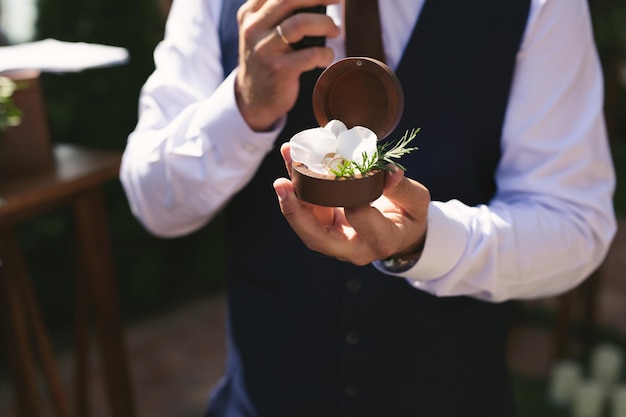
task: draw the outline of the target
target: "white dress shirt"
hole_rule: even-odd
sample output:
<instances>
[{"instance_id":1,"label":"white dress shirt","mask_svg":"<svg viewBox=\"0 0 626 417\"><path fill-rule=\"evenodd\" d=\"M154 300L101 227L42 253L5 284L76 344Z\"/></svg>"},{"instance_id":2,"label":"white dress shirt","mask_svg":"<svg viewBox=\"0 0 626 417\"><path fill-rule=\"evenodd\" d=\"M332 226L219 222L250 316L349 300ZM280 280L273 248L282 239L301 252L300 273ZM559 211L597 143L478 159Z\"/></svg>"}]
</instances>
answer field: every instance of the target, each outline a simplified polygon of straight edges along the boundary
<instances>
[{"instance_id":1,"label":"white dress shirt","mask_svg":"<svg viewBox=\"0 0 626 417\"><path fill-rule=\"evenodd\" d=\"M615 179L603 118L603 84L586 0L532 0L526 30L517 56L513 84L502 134L502 156L496 173L497 193L489 204L470 207L457 200L431 202L428 215L428 233L424 251L417 265L401 275L421 290L441 296L466 295L489 301L547 296L568 290L583 281L603 260L616 230L612 201ZM222 0L175 0L169 16L165 37L155 51L156 69L141 90L139 123L129 139L122 161L121 179L133 212L147 229L158 236L169 237L186 234L203 226L251 179L280 132L284 121L273 132L259 133L252 131L239 113L234 96L234 73L223 74L220 58L218 24ZM380 14L388 65L395 69L421 10L422 0L386 0ZM345 56L342 37L327 40L337 60ZM328 14L340 25L340 6L328 6Z\"/></svg>"}]
</instances>

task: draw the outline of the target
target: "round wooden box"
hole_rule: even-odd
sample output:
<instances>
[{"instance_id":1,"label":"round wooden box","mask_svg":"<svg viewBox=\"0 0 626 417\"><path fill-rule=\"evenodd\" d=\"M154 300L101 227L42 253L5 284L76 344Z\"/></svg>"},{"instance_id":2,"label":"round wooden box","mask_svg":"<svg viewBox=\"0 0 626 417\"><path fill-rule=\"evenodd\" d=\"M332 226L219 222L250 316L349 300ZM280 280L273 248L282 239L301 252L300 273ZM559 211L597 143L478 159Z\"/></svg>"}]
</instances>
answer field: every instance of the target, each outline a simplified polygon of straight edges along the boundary
<instances>
[{"instance_id":1,"label":"round wooden box","mask_svg":"<svg viewBox=\"0 0 626 417\"><path fill-rule=\"evenodd\" d=\"M338 120L344 123L349 129L355 126L364 126L375 132L379 141L389 135L397 125L402 114L404 103L404 98L401 86L396 76L388 66L375 59L363 57L350 57L338 61L327 68L320 76L316 83L313 93L313 109L316 119L320 126L324 126L331 120ZM293 163L292 178L296 194L300 199L316 205L335 207L353 207L370 203L382 194L384 183L384 171L374 170L359 178L327 176L314 173L303 164Z\"/></svg>"}]
</instances>

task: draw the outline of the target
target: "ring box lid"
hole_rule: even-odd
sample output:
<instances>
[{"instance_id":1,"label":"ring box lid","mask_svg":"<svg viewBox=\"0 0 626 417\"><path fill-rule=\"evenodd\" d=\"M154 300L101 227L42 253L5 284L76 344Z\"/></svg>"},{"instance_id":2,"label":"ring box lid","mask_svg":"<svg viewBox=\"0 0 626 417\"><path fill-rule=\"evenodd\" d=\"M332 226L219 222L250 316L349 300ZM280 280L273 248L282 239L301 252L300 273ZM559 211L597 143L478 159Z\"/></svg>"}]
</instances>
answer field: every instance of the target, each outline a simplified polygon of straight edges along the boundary
<instances>
[{"instance_id":1,"label":"ring box lid","mask_svg":"<svg viewBox=\"0 0 626 417\"><path fill-rule=\"evenodd\" d=\"M315 117L321 127L325 126L329 121L335 119L344 123L349 129L357 125L367 127L377 135L378 141L389 135L397 125L402 115L404 104L404 97L401 85L395 74L386 64L373 58L361 57L349 57L336 62L324 70L318 79L314 88L312 104Z\"/></svg>"}]
</instances>

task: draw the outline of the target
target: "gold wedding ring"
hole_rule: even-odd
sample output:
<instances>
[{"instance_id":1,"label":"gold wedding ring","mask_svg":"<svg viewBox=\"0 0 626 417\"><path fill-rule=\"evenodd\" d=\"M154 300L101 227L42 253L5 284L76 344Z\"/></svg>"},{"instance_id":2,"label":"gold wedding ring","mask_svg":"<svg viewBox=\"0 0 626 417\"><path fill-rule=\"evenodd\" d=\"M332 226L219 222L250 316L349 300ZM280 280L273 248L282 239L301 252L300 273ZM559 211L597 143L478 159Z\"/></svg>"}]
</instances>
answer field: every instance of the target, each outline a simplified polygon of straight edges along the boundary
<instances>
[{"instance_id":1,"label":"gold wedding ring","mask_svg":"<svg viewBox=\"0 0 626 417\"><path fill-rule=\"evenodd\" d=\"M282 29L280 24L278 24L275 28L276 31L279 37L282 41L285 44L289 46L291 45L289 41L285 36Z\"/></svg>"},{"instance_id":2,"label":"gold wedding ring","mask_svg":"<svg viewBox=\"0 0 626 417\"><path fill-rule=\"evenodd\" d=\"M332 172L334 171L338 171L340 168L346 161L342 156L337 153L327 153L324 157L323 165L327 168L327 170Z\"/></svg>"}]
</instances>

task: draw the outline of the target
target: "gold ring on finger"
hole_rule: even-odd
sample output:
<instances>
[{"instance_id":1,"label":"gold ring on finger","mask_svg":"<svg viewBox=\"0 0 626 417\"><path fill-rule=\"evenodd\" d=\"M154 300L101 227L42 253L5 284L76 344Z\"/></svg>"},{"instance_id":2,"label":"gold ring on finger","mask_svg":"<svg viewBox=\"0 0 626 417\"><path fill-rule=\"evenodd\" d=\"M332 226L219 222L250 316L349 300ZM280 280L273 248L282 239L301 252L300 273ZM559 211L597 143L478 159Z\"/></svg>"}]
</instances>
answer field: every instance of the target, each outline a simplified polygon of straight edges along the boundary
<instances>
[{"instance_id":1,"label":"gold ring on finger","mask_svg":"<svg viewBox=\"0 0 626 417\"><path fill-rule=\"evenodd\" d=\"M276 31L279 37L284 44L290 46L291 44L284 34L282 28L280 24L278 24L275 28Z\"/></svg>"}]
</instances>

